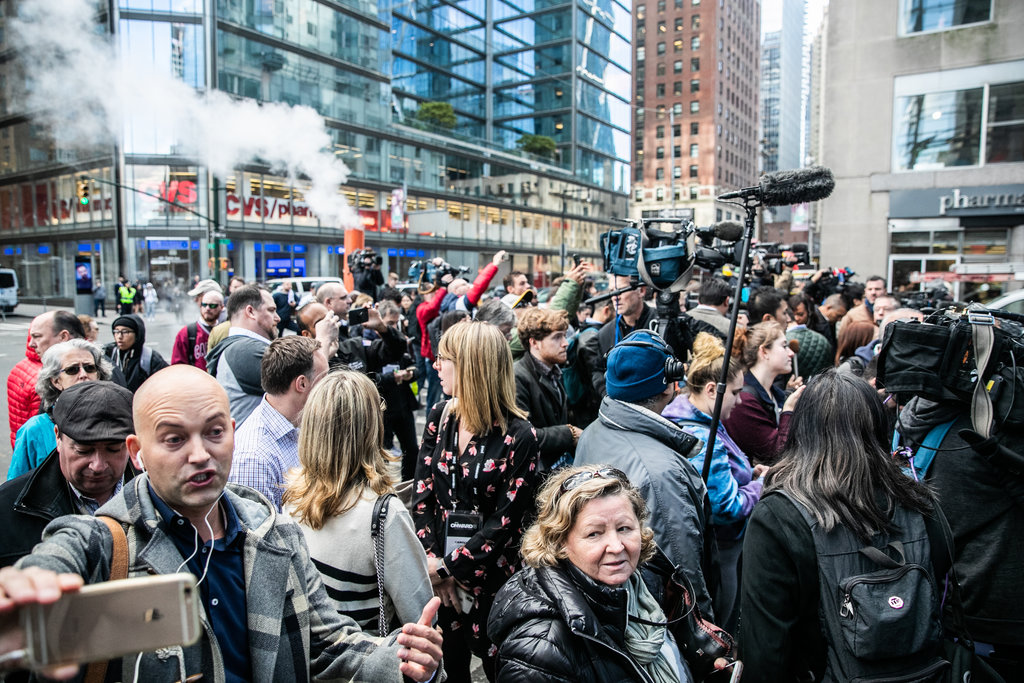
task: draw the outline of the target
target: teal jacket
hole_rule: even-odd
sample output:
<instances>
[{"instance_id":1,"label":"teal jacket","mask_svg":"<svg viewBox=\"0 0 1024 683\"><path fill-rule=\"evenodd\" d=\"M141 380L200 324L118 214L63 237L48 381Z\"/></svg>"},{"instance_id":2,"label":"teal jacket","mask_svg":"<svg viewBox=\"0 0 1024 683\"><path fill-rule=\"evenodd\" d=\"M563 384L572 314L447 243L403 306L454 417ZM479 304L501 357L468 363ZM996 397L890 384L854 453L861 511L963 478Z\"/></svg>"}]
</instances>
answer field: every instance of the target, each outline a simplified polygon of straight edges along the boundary
<instances>
[{"instance_id":1,"label":"teal jacket","mask_svg":"<svg viewBox=\"0 0 1024 683\"><path fill-rule=\"evenodd\" d=\"M55 425L49 415L44 412L33 417L18 429L16 436L13 453L6 478L10 480L38 467L56 447Z\"/></svg>"}]
</instances>

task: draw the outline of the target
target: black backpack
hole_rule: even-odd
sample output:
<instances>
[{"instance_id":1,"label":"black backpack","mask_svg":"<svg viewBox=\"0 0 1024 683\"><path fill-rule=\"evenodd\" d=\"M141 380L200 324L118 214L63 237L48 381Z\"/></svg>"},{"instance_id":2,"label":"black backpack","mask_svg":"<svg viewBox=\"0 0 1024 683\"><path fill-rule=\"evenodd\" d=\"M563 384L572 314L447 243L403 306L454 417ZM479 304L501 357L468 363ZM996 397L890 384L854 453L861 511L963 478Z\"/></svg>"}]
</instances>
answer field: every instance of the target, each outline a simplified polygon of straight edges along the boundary
<instances>
[{"instance_id":1,"label":"black backpack","mask_svg":"<svg viewBox=\"0 0 1024 683\"><path fill-rule=\"evenodd\" d=\"M780 491L798 510L812 531L819 574L819 614L827 644L827 665L824 681L882 682L893 683L942 680L950 664L942 658L941 609L931 558L931 545L922 515L897 508L893 522L900 531L891 535L877 535L871 545L864 546L852 532L839 525L826 533L811 513L790 495Z\"/></svg>"}]
</instances>

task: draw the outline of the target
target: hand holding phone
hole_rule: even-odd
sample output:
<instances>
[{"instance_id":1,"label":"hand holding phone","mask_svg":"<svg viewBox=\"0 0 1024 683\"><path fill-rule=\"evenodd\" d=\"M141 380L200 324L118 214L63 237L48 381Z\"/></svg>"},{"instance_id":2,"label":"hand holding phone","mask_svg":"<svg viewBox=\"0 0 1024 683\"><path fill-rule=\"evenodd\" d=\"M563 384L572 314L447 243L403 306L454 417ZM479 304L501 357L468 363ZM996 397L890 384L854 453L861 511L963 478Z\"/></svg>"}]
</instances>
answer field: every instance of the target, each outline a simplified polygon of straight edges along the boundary
<instances>
[{"instance_id":1,"label":"hand holding phone","mask_svg":"<svg viewBox=\"0 0 1024 683\"><path fill-rule=\"evenodd\" d=\"M0 572L0 677L7 671L26 667L27 656L25 632L21 625L21 612L31 604L52 604L65 595L79 590L83 584L82 578L75 574L60 574L32 567L21 570L6 566ZM46 667L40 672L48 678L64 680L75 676L78 672L78 665Z\"/></svg>"}]
</instances>

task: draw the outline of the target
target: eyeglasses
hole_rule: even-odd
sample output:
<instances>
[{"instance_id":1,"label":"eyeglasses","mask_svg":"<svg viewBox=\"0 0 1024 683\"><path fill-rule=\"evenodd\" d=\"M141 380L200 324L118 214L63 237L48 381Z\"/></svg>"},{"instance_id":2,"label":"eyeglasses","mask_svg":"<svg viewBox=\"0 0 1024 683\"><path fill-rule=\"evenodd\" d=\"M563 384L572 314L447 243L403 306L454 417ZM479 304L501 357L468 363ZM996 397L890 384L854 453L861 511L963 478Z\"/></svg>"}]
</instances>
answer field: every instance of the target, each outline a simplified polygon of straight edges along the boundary
<instances>
[{"instance_id":1,"label":"eyeglasses","mask_svg":"<svg viewBox=\"0 0 1024 683\"><path fill-rule=\"evenodd\" d=\"M71 365L65 368L62 368L61 372L69 376L77 376L83 368L87 374L93 374L97 372L97 365L90 363L79 363L77 364Z\"/></svg>"},{"instance_id":2,"label":"eyeglasses","mask_svg":"<svg viewBox=\"0 0 1024 683\"><path fill-rule=\"evenodd\" d=\"M131 334L135 334L134 330L126 329L113 329L113 336L123 336Z\"/></svg>"},{"instance_id":3,"label":"eyeglasses","mask_svg":"<svg viewBox=\"0 0 1024 683\"><path fill-rule=\"evenodd\" d=\"M199 305L203 308L211 309L216 309L221 308L223 304L219 303L202 303Z\"/></svg>"},{"instance_id":4,"label":"eyeglasses","mask_svg":"<svg viewBox=\"0 0 1024 683\"><path fill-rule=\"evenodd\" d=\"M560 489L563 493L573 490L588 481L595 478L614 479L619 481L625 484L629 483L628 477L620 470L616 468L602 468L595 471L583 471L569 477L562 483Z\"/></svg>"}]
</instances>

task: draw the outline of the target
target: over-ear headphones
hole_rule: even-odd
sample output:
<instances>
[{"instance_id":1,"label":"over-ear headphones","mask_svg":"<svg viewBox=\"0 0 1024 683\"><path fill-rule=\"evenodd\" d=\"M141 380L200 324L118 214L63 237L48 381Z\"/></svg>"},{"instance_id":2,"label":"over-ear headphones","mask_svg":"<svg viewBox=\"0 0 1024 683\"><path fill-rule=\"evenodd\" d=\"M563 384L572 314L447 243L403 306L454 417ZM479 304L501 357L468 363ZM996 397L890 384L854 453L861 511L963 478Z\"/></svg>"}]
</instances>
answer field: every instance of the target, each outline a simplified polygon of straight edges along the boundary
<instances>
[{"instance_id":1,"label":"over-ear headphones","mask_svg":"<svg viewBox=\"0 0 1024 683\"><path fill-rule=\"evenodd\" d=\"M686 368L684 363L676 358L671 348L661 336L650 330L636 330L628 335L605 354L604 358L606 363L610 355L615 349L623 347L648 348L658 351L666 355L664 370L666 384L685 380L686 374ZM641 338L640 334L648 338Z\"/></svg>"}]
</instances>

